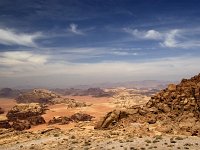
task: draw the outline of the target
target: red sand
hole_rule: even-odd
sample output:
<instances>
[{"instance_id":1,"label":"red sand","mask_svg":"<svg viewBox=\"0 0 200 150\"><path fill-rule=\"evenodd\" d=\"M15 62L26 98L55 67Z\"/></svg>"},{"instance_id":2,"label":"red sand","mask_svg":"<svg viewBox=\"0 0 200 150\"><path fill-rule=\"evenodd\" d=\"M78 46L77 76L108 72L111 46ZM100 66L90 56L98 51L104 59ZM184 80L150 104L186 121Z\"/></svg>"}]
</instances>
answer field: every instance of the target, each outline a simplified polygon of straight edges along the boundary
<instances>
[{"instance_id":1,"label":"red sand","mask_svg":"<svg viewBox=\"0 0 200 150\"><path fill-rule=\"evenodd\" d=\"M91 105L91 106L79 108L66 108L68 107L64 104L60 104L52 105L47 108L49 108L43 116L46 121L47 122L55 116L70 116L74 114L79 112L89 114L95 117L93 120L99 120L99 118L103 116L108 112L114 109L114 105L110 103L108 103L112 100L108 98L96 98L89 96L71 96L67 98L69 98L76 99L74 100L85 102L93 105ZM33 127L28 131L35 131L43 129L50 127L58 127L62 129L71 129L77 124L75 123L69 123L71 124L64 125L60 125L56 124L56 125L49 126L46 124L41 125Z\"/></svg>"},{"instance_id":2,"label":"red sand","mask_svg":"<svg viewBox=\"0 0 200 150\"><path fill-rule=\"evenodd\" d=\"M0 107L4 109L5 113L7 113L13 106L17 104L15 100L14 99L4 98L0 98Z\"/></svg>"},{"instance_id":3,"label":"red sand","mask_svg":"<svg viewBox=\"0 0 200 150\"><path fill-rule=\"evenodd\" d=\"M111 99L106 97L97 98L89 96L68 96L68 98L74 99L81 102L85 102L89 104L93 104L91 106L79 108L67 108L66 104L60 104L52 105L47 108L49 108L43 116L46 121L47 122L55 116L70 116L74 114L79 112L89 114L95 117L93 120L97 120L108 112L114 109L114 105L110 103ZM2 107L5 111L4 116L16 103L15 99L0 98L0 107ZM53 126L49 126L46 124L42 124L44 125L34 126L28 131L34 131L44 129ZM73 128L76 124L77 123L71 123L67 125L53 125L54 127L58 127L62 129L69 129Z\"/></svg>"}]
</instances>

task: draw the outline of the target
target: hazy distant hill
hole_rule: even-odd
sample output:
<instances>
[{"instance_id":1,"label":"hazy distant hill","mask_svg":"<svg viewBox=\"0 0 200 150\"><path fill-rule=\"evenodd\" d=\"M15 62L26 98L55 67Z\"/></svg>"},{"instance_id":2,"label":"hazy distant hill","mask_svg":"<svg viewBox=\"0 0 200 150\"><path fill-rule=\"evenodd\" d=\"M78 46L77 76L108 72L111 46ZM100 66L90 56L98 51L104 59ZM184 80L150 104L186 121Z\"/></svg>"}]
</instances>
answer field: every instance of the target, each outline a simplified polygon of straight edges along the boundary
<instances>
[{"instance_id":1,"label":"hazy distant hill","mask_svg":"<svg viewBox=\"0 0 200 150\"><path fill-rule=\"evenodd\" d=\"M90 96L88 95L95 97L109 97L113 95L113 93L111 92L106 92L102 89L100 88L96 88L80 89L71 88L67 89L54 89L52 90L58 93L64 95L79 96Z\"/></svg>"},{"instance_id":2,"label":"hazy distant hill","mask_svg":"<svg viewBox=\"0 0 200 150\"><path fill-rule=\"evenodd\" d=\"M106 82L108 83L102 83L90 85L83 85L75 86L74 88L80 89L84 89L97 87L104 88L111 88L120 87L131 88L144 89L148 88L146 89L161 89L166 88L169 83L177 83L175 82L167 81L151 80L146 80L142 81L130 81L124 82L112 83Z\"/></svg>"},{"instance_id":3,"label":"hazy distant hill","mask_svg":"<svg viewBox=\"0 0 200 150\"><path fill-rule=\"evenodd\" d=\"M7 98L15 98L20 95L18 94L21 94L21 91L19 90L8 88L2 88L0 91L0 97Z\"/></svg>"}]
</instances>

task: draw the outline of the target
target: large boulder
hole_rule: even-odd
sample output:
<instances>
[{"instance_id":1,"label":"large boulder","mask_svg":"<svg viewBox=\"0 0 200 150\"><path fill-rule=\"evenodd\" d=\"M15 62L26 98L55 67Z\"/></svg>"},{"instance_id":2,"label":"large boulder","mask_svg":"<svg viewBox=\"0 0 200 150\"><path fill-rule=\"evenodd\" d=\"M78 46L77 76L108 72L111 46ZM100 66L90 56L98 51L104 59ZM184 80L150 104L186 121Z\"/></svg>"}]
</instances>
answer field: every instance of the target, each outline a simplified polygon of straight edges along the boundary
<instances>
[{"instance_id":1,"label":"large boulder","mask_svg":"<svg viewBox=\"0 0 200 150\"><path fill-rule=\"evenodd\" d=\"M116 124L119 120L128 116L128 113L125 111L117 110L113 110L115 111L112 111L108 113L107 114L105 117L101 118L99 122L98 122L94 128L97 129L103 129L111 127Z\"/></svg>"}]
</instances>

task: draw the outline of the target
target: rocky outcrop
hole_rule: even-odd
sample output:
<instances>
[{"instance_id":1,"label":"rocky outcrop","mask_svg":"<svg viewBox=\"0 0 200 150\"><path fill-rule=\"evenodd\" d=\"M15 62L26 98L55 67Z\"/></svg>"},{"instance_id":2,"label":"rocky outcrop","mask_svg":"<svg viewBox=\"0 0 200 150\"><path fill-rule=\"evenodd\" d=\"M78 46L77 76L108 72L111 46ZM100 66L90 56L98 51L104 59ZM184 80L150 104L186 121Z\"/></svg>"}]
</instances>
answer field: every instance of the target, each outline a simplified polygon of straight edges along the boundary
<instances>
[{"instance_id":1,"label":"rocky outcrop","mask_svg":"<svg viewBox=\"0 0 200 150\"><path fill-rule=\"evenodd\" d=\"M27 92L19 95L20 96L16 98L16 101L19 103L50 103L52 99L57 98L58 98L62 97L48 90L42 89L35 89L31 92Z\"/></svg>"},{"instance_id":2,"label":"rocky outcrop","mask_svg":"<svg viewBox=\"0 0 200 150\"><path fill-rule=\"evenodd\" d=\"M26 120L31 117L35 116L39 116L43 114L44 113L46 109L43 105L36 103L32 103L28 104L18 104L13 107L9 112L8 110L7 117L10 121L22 120Z\"/></svg>"},{"instance_id":3,"label":"rocky outcrop","mask_svg":"<svg viewBox=\"0 0 200 150\"><path fill-rule=\"evenodd\" d=\"M87 106L86 103L82 102L79 102L73 99L66 98L59 95L48 90L44 89L36 89L31 92L28 92L20 95L16 100L19 103L32 103L49 104L51 105L56 104L65 103L70 108L79 107L83 107Z\"/></svg>"},{"instance_id":4,"label":"rocky outcrop","mask_svg":"<svg viewBox=\"0 0 200 150\"><path fill-rule=\"evenodd\" d=\"M67 124L74 121L74 122L85 121L91 121L94 117L90 115L82 113L77 113L73 114L71 117L61 116L52 117L54 118L52 119L48 122L49 125L54 124L58 124L56 123L61 124Z\"/></svg>"},{"instance_id":5,"label":"rocky outcrop","mask_svg":"<svg viewBox=\"0 0 200 150\"><path fill-rule=\"evenodd\" d=\"M16 130L20 131L28 129L32 128L31 127L31 125L29 121L25 120L18 120L14 122L13 123L11 127Z\"/></svg>"},{"instance_id":6,"label":"rocky outcrop","mask_svg":"<svg viewBox=\"0 0 200 150\"><path fill-rule=\"evenodd\" d=\"M92 116L87 114L81 113L77 113L73 114L70 118L72 118L70 119L76 122L81 121L89 121L93 120L91 119L95 117Z\"/></svg>"},{"instance_id":7,"label":"rocky outcrop","mask_svg":"<svg viewBox=\"0 0 200 150\"><path fill-rule=\"evenodd\" d=\"M155 130L166 133L179 134L192 135L196 135L200 136L200 74L189 79L183 79L180 84L176 85L175 84L171 84L165 89L161 91L151 98L145 106L141 107L135 107L125 111L132 111L132 113L129 113L127 117L124 122L137 123L145 123L151 125L153 124ZM107 121L106 125L102 124L97 128L108 128L112 121ZM105 122L110 114L115 114L114 110L112 113L106 115L102 122ZM117 117L111 117L113 120ZM119 125L121 120L119 120L118 123ZM118 115L113 115L116 116Z\"/></svg>"},{"instance_id":8,"label":"rocky outcrop","mask_svg":"<svg viewBox=\"0 0 200 150\"><path fill-rule=\"evenodd\" d=\"M49 125L54 124L63 124L61 125L66 124L70 123L70 121L73 121L69 118L64 116L55 116L57 117L53 117L53 119L51 119L48 123Z\"/></svg>"},{"instance_id":9,"label":"rocky outcrop","mask_svg":"<svg viewBox=\"0 0 200 150\"><path fill-rule=\"evenodd\" d=\"M113 111L108 113L105 117L101 118L99 122L98 122L94 128L97 129L103 129L111 127L115 125L119 120L128 116L127 112L125 111L119 110L115 110Z\"/></svg>"},{"instance_id":10,"label":"rocky outcrop","mask_svg":"<svg viewBox=\"0 0 200 150\"><path fill-rule=\"evenodd\" d=\"M15 129L16 130L20 130L30 129L32 125L37 125L45 123L45 121L43 117L40 115L44 114L44 113L46 109L43 105L36 103L32 103L28 104L19 104L15 106L9 111L8 112L6 116L7 116L7 120L6 123L7 123L11 126L0 126L3 128L7 127L11 127Z\"/></svg>"}]
</instances>

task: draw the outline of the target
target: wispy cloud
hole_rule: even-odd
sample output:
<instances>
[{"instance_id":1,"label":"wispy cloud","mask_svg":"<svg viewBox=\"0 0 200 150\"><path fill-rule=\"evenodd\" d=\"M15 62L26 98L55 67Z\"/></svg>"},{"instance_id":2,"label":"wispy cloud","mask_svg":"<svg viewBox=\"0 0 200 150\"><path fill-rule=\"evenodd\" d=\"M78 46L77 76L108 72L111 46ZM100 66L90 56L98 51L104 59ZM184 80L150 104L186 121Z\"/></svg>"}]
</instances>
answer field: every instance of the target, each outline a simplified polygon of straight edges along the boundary
<instances>
[{"instance_id":1,"label":"wispy cloud","mask_svg":"<svg viewBox=\"0 0 200 150\"><path fill-rule=\"evenodd\" d=\"M155 30L141 31L137 30L139 29L124 28L123 30L128 33L132 35L137 38L144 39L158 40L162 38L162 34Z\"/></svg>"},{"instance_id":2,"label":"wispy cloud","mask_svg":"<svg viewBox=\"0 0 200 150\"><path fill-rule=\"evenodd\" d=\"M80 35L84 35L83 30L82 32L79 28L78 30L78 25L73 23L71 24L70 25L68 29L68 31L69 31L74 34Z\"/></svg>"},{"instance_id":3,"label":"wispy cloud","mask_svg":"<svg viewBox=\"0 0 200 150\"><path fill-rule=\"evenodd\" d=\"M199 40L192 38L186 38L189 36L193 35L193 30L197 31L196 30L198 29L172 29L165 31L158 31L154 30L140 31L138 29L124 28L123 29L124 31L132 35L137 39L148 40L153 40L158 41L158 44L163 47L170 48L187 48L200 47L200 43ZM199 30L198 31L199 33Z\"/></svg>"},{"instance_id":4,"label":"wispy cloud","mask_svg":"<svg viewBox=\"0 0 200 150\"><path fill-rule=\"evenodd\" d=\"M9 29L1 29L0 27L0 43L6 45L20 45L25 46L32 47L36 46L35 40L41 37L42 35L42 34L38 32L36 33L29 34L23 33L19 33L13 30Z\"/></svg>"},{"instance_id":5,"label":"wispy cloud","mask_svg":"<svg viewBox=\"0 0 200 150\"><path fill-rule=\"evenodd\" d=\"M160 42L161 46L166 47L172 48L176 47L180 47L180 46L177 41L176 38L180 33L180 30L174 29L176 30L171 30L170 32L165 34L164 40L161 44Z\"/></svg>"}]
</instances>

